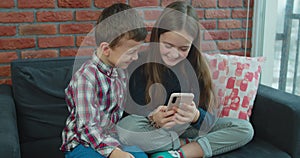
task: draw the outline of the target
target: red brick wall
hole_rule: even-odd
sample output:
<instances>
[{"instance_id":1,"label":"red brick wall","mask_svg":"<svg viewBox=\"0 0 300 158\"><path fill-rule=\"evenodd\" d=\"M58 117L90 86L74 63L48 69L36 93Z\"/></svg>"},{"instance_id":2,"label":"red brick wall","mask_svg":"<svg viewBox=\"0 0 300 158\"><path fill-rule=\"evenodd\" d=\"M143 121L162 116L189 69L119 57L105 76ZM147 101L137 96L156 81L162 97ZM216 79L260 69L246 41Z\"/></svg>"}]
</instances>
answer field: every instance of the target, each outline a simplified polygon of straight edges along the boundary
<instances>
[{"instance_id":1,"label":"red brick wall","mask_svg":"<svg viewBox=\"0 0 300 158\"><path fill-rule=\"evenodd\" d=\"M140 10L142 16L145 18L147 25L151 26L160 13L160 6L165 6L175 0L112 0L108 1L104 0L82 0L78 1L72 0L0 0L0 83L7 83L11 84L10 75L10 62L15 59L42 58L70 56L74 56L84 37L93 27L103 8L117 2L123 2L129 4L134 7L144 7ZM188 0L197 10L202 24L208 32L204 34L202 48L205 51L209 51L213 52L218 50L222 53L228 53L232 54L243 55L245 46L247 49L247 55L250 56L252 28L252 11L254 0L250 0L250 16L247 47L245 44L248 0ZM90 47L92 42L87 42L85 51L91 51ZM218 48L214 48L215 44Z\"/></svg>"}]
</instances>

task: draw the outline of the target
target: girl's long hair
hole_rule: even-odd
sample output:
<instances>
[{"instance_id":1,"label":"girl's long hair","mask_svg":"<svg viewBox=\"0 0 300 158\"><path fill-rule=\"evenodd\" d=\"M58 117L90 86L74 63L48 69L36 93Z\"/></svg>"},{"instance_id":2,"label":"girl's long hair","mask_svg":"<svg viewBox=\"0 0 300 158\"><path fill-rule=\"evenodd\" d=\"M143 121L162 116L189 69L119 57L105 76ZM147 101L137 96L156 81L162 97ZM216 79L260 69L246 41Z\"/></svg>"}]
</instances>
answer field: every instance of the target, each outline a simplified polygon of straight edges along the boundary
<instances>
[{"instance_id":1,"label":"girl's long hair","mask_svg":"<svg viewBox=\"0 0 300 158\"><path fill-rule=\"evenodd\" d=\"M152 30L150 40L150 48L148 57L149 61L156 61L156 63L151 62L147 63L145 66L145 74L147 79L146 90L146 94L145 98L147 103L150 103L152 97L156 99L156 101L152 103L160 104L165 102L157 99L161 97L162 90L158 88L150 88L151 85L155 83L162 83L163 73L166 68L160 64L162 61L158 44L161 34L171 31L184 31L194 38L192 45L187 58L193 68L197 78L199 87L199 102L198 106L206 110L208 110L217 105L217 100L213 88L211 76L208 66L207 62L201 54L200 47L200 28L199 19L197 14L193 7L186 3L187 2L180 1L169 4L164 10L156 22ZM188 77L185 71L183 66L181 69L182 74Z\"/></svg>"}]
</instances>

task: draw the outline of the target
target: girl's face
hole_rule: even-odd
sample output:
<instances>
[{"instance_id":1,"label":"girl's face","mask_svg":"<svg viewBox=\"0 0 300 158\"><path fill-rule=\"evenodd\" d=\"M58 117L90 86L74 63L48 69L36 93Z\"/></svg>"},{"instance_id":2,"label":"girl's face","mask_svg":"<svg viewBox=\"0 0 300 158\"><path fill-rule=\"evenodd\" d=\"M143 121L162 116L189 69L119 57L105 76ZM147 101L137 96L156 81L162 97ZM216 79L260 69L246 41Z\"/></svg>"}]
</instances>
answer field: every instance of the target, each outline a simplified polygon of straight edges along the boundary
<instances>
[{"instance_id":1,"label":"girl's face","mask_svg":"<svg viewBox=\"0 0 300 158\"><path fill-rule=\"evenodd\" d=\"M184 31L170 31L162 34L160 36L159 42L160 44L159 49L160 47L160 52L162 59L166 65L170 66L174 66L175 65L186 58L192 45L193 37L189 35Z\"/></svg>"}]
</instances>

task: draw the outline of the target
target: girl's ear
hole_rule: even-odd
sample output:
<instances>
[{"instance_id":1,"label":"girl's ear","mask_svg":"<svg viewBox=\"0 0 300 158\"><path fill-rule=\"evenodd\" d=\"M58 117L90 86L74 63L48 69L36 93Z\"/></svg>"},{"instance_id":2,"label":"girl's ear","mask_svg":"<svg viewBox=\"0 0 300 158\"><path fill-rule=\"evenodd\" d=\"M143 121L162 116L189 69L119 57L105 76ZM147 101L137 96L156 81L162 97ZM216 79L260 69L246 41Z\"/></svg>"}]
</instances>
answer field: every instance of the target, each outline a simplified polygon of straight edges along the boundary
<instances>
[{"instance_id":1,"label":"girl's ear","mask_svg":"<svg viewBox=\"0 0 300 158\"><path fill-rule=\"evenodd\" d=\"M110 54L111 48L109 47L109 43L105 42L104 42L100 43L100 44L98 48L98 51L102 52L100 53L106 56L109 56Z\"/></svg>"}]
</instances>

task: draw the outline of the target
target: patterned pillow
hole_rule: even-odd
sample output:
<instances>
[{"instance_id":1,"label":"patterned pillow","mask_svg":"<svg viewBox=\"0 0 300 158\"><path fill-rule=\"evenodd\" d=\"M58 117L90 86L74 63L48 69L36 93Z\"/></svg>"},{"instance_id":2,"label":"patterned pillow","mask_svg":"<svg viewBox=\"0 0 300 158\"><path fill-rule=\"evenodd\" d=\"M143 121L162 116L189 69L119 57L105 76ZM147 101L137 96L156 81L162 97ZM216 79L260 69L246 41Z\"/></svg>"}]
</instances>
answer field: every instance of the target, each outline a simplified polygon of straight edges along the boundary
<instances>
[{"instance_id":1,"label":"patterned pillow","mask_svg":"<svg viewBox=\"0 0 300 158\"><path fill-rule=\"evenodd\" d=\"M263 57L246 57L229 55L215 54L207 54L203 53L208 62L209 67L211 71L214 87L220 102L221 113L221 117L228 117L249 120L256 95L259 82L260 72L261 74L262 65L266 59Z\"/></svg>"}]
</instances>

